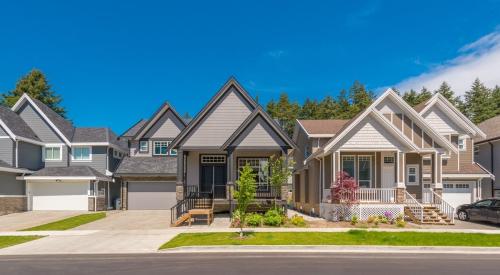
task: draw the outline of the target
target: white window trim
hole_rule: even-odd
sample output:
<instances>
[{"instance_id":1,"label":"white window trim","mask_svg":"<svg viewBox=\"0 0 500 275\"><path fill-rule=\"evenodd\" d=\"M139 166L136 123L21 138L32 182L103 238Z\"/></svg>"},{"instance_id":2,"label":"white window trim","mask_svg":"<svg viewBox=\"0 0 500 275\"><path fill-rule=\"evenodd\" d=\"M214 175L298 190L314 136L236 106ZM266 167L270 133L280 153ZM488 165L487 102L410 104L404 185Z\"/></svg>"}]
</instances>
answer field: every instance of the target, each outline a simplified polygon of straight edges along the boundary
<instances>
[{"instance_id":1,"label":"white window trim","mask_svg":"<svg viewBox=\"0 0 500 275\"><path fill-rule=\"evenodd\" d=\"M92 160L92 146L73 146L71 152L71 158L72 162L91 162ZM88 148L89 150L89 159L86 159L78 160L74 158L74 150L77 148Z\"/></svg>"},{"instance_id":2,"label":"white window trim","mask_svg":"<svg viewBox=\"0 0 500 275\"><path fill-rule=\"evenodd\" d=\"M144 153L148 152L149 150L149 141L145 140L141 140L140 142L139 140L139 152ZM141 145L142 143L146 143L146 147L144 151Z\"/></svg>"},{"instance_id":3,"label":"white window trim","mask_svg":"<svg viewBox=\"0 0 500 275\"><path fill-rule=\"evenodd\" d=\"M63 149L63 145L60 144L56 145L47 144L43 147L42 154L44 162L58 162L62 161ZM47 159L46 156L46 148L59 148L60 150L60 155L58 159Z\"/></svg>"},{"instance_id":4,"label":"white window trim","mask_svg":"<svg viewBox=\"0 0 500 275\"><path fill-rule=\"evenodd\" d=\"M467 137L465 136L460 136L459 135L457 144L459 151L466 151L467 149ZM461 139L463 142L463 148L460 148L460 143Z\"/></svg>"},{"instance_id":5,"label":"white window trim","mask_svg":"<svg viewBox=\"0 0 500 275\"><path fill-rule=\"evenodd\" d=\"M118 159L124 158L123 157L123 156L122 152L119 151L115 149L113 149L113 158Z\"/></svg>"},{"instance_id":6,"label":"white window trim","mask_svg":"<svg viewBox=\"0 0 500 275\"><path fill-rule=\"evenodd\" d=\"M173 156L177 156L178 154L178 150L176 149L172 148L168 150L169 154L169 155ZM166 148L170 148L170 144L173 142L169 141L168 141L167 145L168 147Z\"/></svg>"},{"instance_id":7,"label":"white window trim","mask_svg":"<svg viewBox=\"0 0 500 275\"><path fill-rule=\"evenodd\" d=\"M417 164L408 164L406 167L406 185L411 186L417 186L419 185L420 177L419 165ZM409 170L411 169L409 168L415 168L416 174L415 172L415 177L416 181L414 182L410 182L409 180L410 174Z\"/></svg>"},{"instance_id":8,"label":"white window trim","mask_svg":"<svg viewBox=\"0 0 500 275\"><path fill-rule=\"evenodd\" d=\"M159 141L153 141L153 145L152 152L153 150L152 154L158 156L167 156L169 153L169 148L168 150L169 144L172 142L170 141L163 141L157 140ZM158 154L155 152L156 144L159 143L167 143L167 150L165 154Z\"/></svg>"},{"instance_id":9,"label":"white window trim","mask_svg":"<svg viewBox=\"0 0 500 275\"><path fill-rule=\"evenodd\" d=\"M357 171L357 167L356 156L354 155L342 155L341 160L341 164L340 162L341 169L339 170L343 171L343 167L344 159L348 157L351 157L355 159L353 159L354 165L353 170L354 168L354 174L358 174L355 172ZM357 175L349 175L349 176L354 178Z\"/></svg>"},{"instance_id":10,"label":"white window trim","mask_svg":"<svg viewBox=\"0 0 500 275\"><path fill-rule=\"evenodd\" d=\"M367 188L371 188L372 186L373 181L372 176L373 169L372 168L372 155L358 155L357 158L357 167L358 169L356 170L358 185L359 185L359 180L360 182L359 175L359 167L360 167L359 163L361 158L364 157L368 157L370 163L369 165L370 173L369 187ZM361 187L360 185L360 188L364 188L365 187ZM365 181L367 180L362 180Z\"/></svg>"}]
</instances>

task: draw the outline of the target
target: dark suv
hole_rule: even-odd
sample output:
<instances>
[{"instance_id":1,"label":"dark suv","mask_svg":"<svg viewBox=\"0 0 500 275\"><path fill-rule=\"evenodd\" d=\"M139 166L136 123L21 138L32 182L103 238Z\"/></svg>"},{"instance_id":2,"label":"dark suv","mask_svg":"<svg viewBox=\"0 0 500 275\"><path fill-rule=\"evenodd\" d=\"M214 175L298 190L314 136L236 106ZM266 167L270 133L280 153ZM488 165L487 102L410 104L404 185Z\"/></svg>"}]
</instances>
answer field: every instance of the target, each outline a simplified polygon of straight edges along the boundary
<instances>
[{"instance_id":1,"label":"dark suv","mask_svg":"<svg viewBox=\"0 0 500 275\"><path fill-rule=\"evenodd\" d=\"M484 199L471 204L461 205L457 207L457 211L458 219L463 221L467 220L476 221L486 221L495 223L500 224L500 199Z\"/></svg>"}]
</instances>

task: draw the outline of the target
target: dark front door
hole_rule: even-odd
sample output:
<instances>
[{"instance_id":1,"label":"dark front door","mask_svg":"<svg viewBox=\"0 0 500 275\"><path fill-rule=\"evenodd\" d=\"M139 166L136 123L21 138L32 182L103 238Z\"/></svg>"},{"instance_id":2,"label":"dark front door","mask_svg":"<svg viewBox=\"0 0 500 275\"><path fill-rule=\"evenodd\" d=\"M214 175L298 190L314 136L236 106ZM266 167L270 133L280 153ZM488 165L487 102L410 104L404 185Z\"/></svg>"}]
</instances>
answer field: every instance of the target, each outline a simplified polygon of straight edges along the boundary
<instances>
[{"instance_id":1,"label":"dark front door","mask_svg":"<svg viewBox=\"0 0 500 275\"><path fill-rule=\"evenodd\" d=\"M201 171L200 192L210 192L214 189L214 198L225 198L226 192L226 184L227 180L226 176L227 170L225 165L217 164L201 164Z\"/></svg>"}]
</instances>

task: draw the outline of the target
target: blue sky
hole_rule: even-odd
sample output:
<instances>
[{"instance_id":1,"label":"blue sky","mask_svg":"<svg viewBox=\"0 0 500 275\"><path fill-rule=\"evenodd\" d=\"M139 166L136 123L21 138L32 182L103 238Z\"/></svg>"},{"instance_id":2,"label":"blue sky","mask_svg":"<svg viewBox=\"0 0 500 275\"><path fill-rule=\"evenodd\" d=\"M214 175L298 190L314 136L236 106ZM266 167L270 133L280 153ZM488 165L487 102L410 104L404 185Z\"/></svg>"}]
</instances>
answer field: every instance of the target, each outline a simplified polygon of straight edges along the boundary
<instances>
[{"instance_id":1,"label":"blue sky","mask_svg":"<svg viewBox=\"0 0 500 275\"><path fill-rule=\"evenodd\" d=\"M63 106L67 108L69 117L79 126L110 126L119 134L140 118L150 116L166 99L181 113L195 114L230 76L235 76L247 90L264 104L271 98L277 98L280 92L286 91L293 100L302 101L307 97L319 99L329 94L335 96L340 89L349 87L354 80L359 80L375 91L393 85L406 89L427 86L431 88L446 79L461 94L477 75L489 85L500 84L500 1L385 1L150 1L5 1L0 8L0 93L12 89L19 78L33 68L39 68L47 75L55 91L63 96Z\"/></svg>"}]
</instances>

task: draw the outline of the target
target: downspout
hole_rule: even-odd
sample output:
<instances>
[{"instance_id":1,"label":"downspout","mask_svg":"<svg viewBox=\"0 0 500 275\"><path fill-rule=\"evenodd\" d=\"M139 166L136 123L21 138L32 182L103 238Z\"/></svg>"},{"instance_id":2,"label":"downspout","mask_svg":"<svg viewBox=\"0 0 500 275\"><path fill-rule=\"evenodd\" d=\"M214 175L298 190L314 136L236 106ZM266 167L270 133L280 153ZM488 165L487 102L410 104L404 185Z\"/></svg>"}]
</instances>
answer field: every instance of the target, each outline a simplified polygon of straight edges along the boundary
<instances>
[{"instance_id":1,"label":"downspout","mask_svg":"<svg viewBox=\"0 0 500 275\"><path fill-rule=\"evenodd\" d=\"M492 142L490 142L492 141L488 142L490 146L490 155L491 161L490 165L491 169L491 174L495 175L495 171L494 160L495 162L494 153L494 146ZM495 191L495 182L496 178L492 178L494 179L491 179L491 197L494 197Z\"/></svg>"},{"instance_id":2,"label":"downspout","mask_svg":"<svg viewBox=\"0 0 500 275\"><path fill-rule=\"evenodd\" d=\"M94 212L98 211L97 210L97 201L98 189L97 191L98 186L98 182L96 181L94 181Z\"/></svg>"},{"instance_id":3,"label":"downspout","mask_svg":"<svg viewBox=\"0 0 500 275\"><path fill-rule=\"evenodd\" d=\"M19 155L18 152L19 141L16 138L15 143L15 167L18 168L19 168L18 155Z\"/></svg>"}]
</instances>

